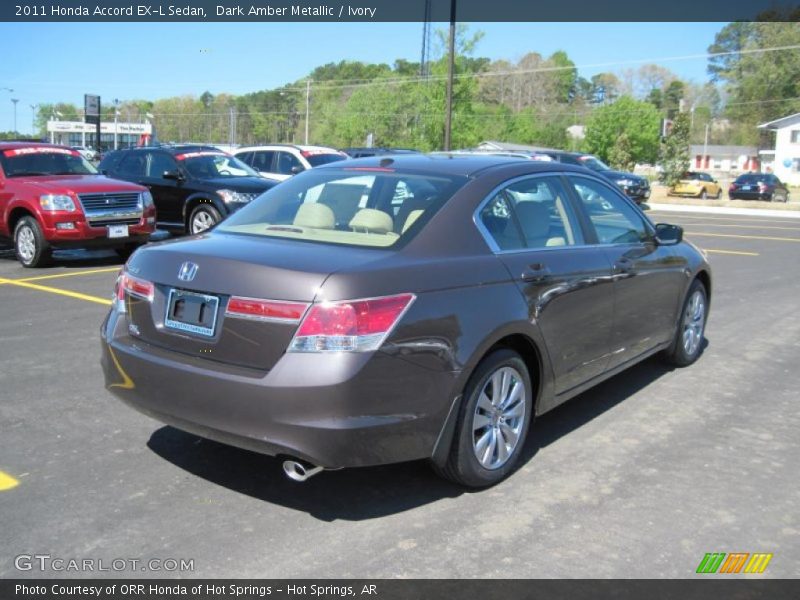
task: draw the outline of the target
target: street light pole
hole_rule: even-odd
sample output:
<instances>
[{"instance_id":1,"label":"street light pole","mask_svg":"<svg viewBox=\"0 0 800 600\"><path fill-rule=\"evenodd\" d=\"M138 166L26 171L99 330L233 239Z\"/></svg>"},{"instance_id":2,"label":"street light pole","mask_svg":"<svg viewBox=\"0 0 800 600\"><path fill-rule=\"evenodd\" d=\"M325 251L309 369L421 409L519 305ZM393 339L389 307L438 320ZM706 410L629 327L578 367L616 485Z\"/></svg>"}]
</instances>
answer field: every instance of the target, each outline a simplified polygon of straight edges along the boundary
<instances>
[{"instance_id":1,"label":"street light pole","mask_svg":"<svg viewBox=\"0 0 800 600\"><path fill-rule=\"evenodd\" d=\"M39 105L35 104L31 104L30 106L32 113L32 133L34 134L36 133L35 122L35 112Z\"/></svg>"},{"instance_id":2,"label":"street light pole","mask_svg":"<svg viewBox=\"0 0 800 600\"><path fill-rule=\"evenodd\" d=\"M13 111L14 119L14 125L13 130L15 135L17 132L17 105L19 101L19 99L13 98L11 100L13 104L14 108L14 113Z\"/></svg>"},{"instance_id":3,"label":"street light pole","mask_svg":"<svg viewBox=\"0 0 800 600\"><path fill-rule=\"evenodd\" d=\"M454 69L455 47L456 11L456 0L451 0L449 42L448 73L446 91L445 124L444 137L444 150L448 152L451 148L452 107Z\"/></svg>"},{"instance_id":4,"label":"street light pole","mask_svg":"<svg viewBox=\"0 0 800 600\"><path fill-rule=\"evenodd\" d=\"M306 110L305 123L305 128L304 143L308 146L309 140L309 129L310 107L310 91L311 81L309 78L306 83L306 91L305 106Z\"/></svg>"},{"instance_id":5,"label":"street light pole","mask_svg":"<svg viewBox=\"0 0 800 600\"><path fill-rule=\"evenodd\" d=\"M119 110L118 112L119 100L116 98L114 98L114 125L113 146L114 150L118 150L118 122Z\"/></svg>"}]
</instances>

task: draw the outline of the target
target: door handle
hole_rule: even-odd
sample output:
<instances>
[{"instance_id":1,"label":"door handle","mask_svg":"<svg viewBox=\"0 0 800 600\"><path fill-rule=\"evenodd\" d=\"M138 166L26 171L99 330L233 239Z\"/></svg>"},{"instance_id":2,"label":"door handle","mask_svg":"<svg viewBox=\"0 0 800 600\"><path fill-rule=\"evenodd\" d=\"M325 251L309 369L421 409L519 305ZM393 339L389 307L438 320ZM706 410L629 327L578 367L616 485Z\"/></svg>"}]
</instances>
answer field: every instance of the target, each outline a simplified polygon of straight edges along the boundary
<instances>
[{"instance_id":1,"label":"door handle","mask_svg":"<svg viewBox=\"0 0 800 600\"><path fill-rule=\"evenodd\" d=\"M541 263L535 263L528 266L523 272L521 276L521 280L527 282L536 282L545 280L551 276L551 272L547 266Z\"/></svg>"}]
</instances>

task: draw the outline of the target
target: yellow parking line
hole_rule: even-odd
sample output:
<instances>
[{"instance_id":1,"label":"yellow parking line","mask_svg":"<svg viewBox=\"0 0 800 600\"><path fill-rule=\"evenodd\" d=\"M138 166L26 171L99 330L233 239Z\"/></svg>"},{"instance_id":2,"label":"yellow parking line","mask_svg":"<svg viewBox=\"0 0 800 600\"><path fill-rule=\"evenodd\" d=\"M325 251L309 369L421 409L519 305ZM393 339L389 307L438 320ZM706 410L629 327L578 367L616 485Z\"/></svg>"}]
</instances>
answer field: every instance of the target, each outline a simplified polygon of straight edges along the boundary
<instances>
[{"instance_id":1,"label":"yellow parking line","mask_svg":"<svg viewBox=\"0 0 800 600\"><path fill-rule=\"evenodd\" d=\"M17 281L26 282L60 278L96 274L101 273L118 272L121 267L112 267L110 268L104 268L63 273L41 276L18 279L12 281Z\"/></svg>"},{"instance_id":2,"label":"yellow parking line","mask_svg":"<svg viewBox=\"0 0 800 600\"><path fill-rule=\"evenodd\" d=\"M784 219L773 217L763 217L744 215L740 217L735 216L727 217L721 217L709 216L705 214L685 213L659 213L647 211L648 216L655 216L661 218L675 217L681 220L689 219L698 220L709 220L733 222L743 222L747 221L757 223L776 223L795 224L800 226L800 219Z\"/></svg>"},{"instance_id":3,"label":"yellow parking line","mask_svg":"<svg viewBox=\"0 0 800 600\"><path fill-rule=\"evenodd\" d=\"M705 236L729 238L748 239L758 240L777 241L796 242L800 242L800 238L777 237L748 235L726 234L703 232L691 232L687 231L686 236Z\"/></svg>"},{"instance_id":4,"label":"yellow parking line","mask_svg":"<svg viewBox=\"0 0 800 600\"><path fill-rule=\"evenodd\" d=\"M735 255L750 256L759 256L759 253L751 252L714 249L703 248L703 251L709 253L715 253Z\"/></svg>"},{"instance_id":5,"label":"yellow parking line","mask_svg":"<svg viewBox=\"0 0 800 600\"><path fill-rule=\"evenodd\" d=\"M22 287L69 297L108 306L113 302L109 299L103 298L66 290L45 286L27 282L0 278L0 284L8 284L14 286Z\"/></svg>"},{"instance_id":6,"label":"yellow parking line","mask_svg":"<svg viewBox=\"0 0 800 600\"><path fill-rule=\"evenodd\" d=\"M757 224L751 224L747 225L743 224L730 224L712 223L694 222L689 224L692 226L717 227L734 228L759 229L783 230L792 231L800 231L800 227L789 227L773 226Z\"/></svg>"},{"instance_id":7,"label":"yellow parking line","mask_svg":"<svg viewBox=\"0 0 800 600\"><path fill-rule=\"evenodd\" d=\"M19 481L13 477L1 471L0 472L0 491L6 491L14 488L19 485Z\"/></svg>"}]
</instances>

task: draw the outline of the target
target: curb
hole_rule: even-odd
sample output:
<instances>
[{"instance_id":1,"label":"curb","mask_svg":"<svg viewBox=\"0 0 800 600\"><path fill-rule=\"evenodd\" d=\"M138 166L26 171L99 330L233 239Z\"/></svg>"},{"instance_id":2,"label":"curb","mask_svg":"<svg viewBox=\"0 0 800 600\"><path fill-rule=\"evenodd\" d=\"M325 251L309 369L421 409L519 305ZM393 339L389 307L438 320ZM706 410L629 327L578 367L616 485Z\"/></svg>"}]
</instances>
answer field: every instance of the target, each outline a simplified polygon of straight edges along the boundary
<instances>
[{"instance_id":1,"label":"curb","mask_svg":"<svg viewBox=\"0 0 800 600\"><path fill-rule=\"evenodd\" d=\"M650 210L670 212L697 213L711 213L731 215L768 217L780 217L796 219L800 219L800 211L786 210L778 210L747 208L722 207L687 205L661 204L648 204Z\"/></svg>"}]
</instances>

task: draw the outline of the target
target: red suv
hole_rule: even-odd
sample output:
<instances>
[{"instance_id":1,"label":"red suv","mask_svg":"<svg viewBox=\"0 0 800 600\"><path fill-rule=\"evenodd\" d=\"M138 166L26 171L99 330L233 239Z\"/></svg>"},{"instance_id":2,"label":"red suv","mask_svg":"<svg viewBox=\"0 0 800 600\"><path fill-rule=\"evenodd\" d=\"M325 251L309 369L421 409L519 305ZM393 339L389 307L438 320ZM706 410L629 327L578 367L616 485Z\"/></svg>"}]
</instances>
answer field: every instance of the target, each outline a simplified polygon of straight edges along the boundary
<instances>
[{"instance_id":1,"label":"red suv","mask_svg":"<svg viewBox=\"0 0 800 600\"><path fill-rule=\"evenodd\" d=\"M0 143L0 236L13 239L18 260L24 267L39 267L48 263L53 248L98 247L115 249L124 257L139 245L146 243L155 228L156 212L150 193L142 186L101 176L75 149L46 143Z\"/></svg>"}]
</instances>

